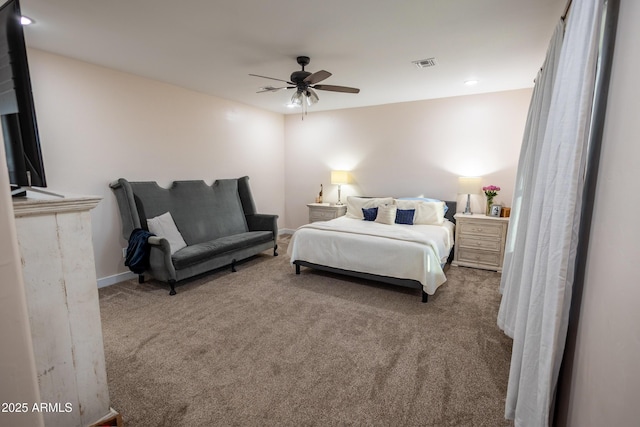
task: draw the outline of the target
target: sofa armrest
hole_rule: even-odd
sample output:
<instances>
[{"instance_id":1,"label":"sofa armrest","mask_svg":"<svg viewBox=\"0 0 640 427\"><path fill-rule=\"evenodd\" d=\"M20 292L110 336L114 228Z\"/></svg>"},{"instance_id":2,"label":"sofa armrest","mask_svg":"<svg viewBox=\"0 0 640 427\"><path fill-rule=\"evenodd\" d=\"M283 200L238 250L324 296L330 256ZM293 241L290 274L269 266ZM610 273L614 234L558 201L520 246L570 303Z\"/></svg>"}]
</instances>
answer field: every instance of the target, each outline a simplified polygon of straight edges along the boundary
<instances>
[{"instance_id":1,"label":"sofa armrest","mask_svg":"<svg viewBox=\"0 0 640 427\"><path fill-rule=\"evenodd\" d=\"M246 215L246 219L248 227L250 231L272 231L274 236L274 240L276 240L278 235L278 227L277 223L278 215L264 214L255 214L251 215Z\"/></svg>"},{"instance_id":2,"label":"sofa armrest","mask_svg":"<svg viewBox=\"0 0 640 427\"><path fill-rule=\"evenodd\" d=\"M150 254L150 267L152 275L157 279L167 281L172 280L176 280L176 273L172 262L170 244L166 238L155 236L150 236L147 241L151 247Z\"/></svg>"},{"instance_id":3,"label":"sofa armrest","mask_svg":"<svg viewBox=\"0 0 640 427\"><path fill-rule=\"evenodd\" d=\"M166 249L170 251L170 247L169 243L166 238L155 236L156 235L151 235L150 237L149 235L147 242L152 246L157 246L161 248L162 249Z\"/></svg>"}]
</instances>

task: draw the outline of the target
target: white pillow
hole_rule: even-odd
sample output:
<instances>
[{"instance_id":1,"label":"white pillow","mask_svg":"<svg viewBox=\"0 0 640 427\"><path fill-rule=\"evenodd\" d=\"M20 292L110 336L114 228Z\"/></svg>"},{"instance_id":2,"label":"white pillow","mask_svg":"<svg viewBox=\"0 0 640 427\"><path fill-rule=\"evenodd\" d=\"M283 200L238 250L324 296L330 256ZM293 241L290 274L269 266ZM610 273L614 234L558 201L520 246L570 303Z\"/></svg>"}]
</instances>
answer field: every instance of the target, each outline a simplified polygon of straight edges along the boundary
<instances>
[{"instance_id":1,"label":"white pillow","mask_svg":"<svg viewBox=\"0 0 640 427\"><path fill-rule=\"evenodd\" d=\"M394 203L398 208L399 209L403 210L412 209L417 209L417 205L419 201L413 200L394 199Z\"/></svg>"},{"instance_id":2,"label":"white pillow","mask_svg":"<svg viewBox=\"0 0 640 427\"><path fill-rule=\"evenodd\" d=\"M389 205L378 206L378 212L375 221L376 222L390 225L395 223L396 216L397 210L397 206L389 204Z\"/></svg>"},{"instance_id":3,"label":"white pillow","mask_svg":"<svg viewBox=\"0 0 640 427\"><path fill-rule=\"evenodd\" d=\"M363 219L364 217L362 210L364 208L369 208L378 207L382 205L388 204L389 205L393 204L393 197L377 198L366 198L354 196L347 196L347 210L346 217L358 219Z\"/></svg>"},{"instance_id":4,"label":"white pillow","mask_svg":"<svg viewBox=\"0 0 640 427\"><path fill-rule=\"evenodd\" d=\"M179 250L187 246L187 245L179 231L169 211L159 216L147 220L147 223L149 231L159 237L167 239L170 245L170 249L172 255Z\"/></svg>"},{"instance_id":5,"label":"white pillow","mask_svg":"<svg viewBox=\"0 0 640 427\"><path fill-rule=\"evenodd\" d=\"M441 201L435 202L429 202L413 200L400 200L396 199L395 202L399 209L415 209L414 224L429 225L441 225L444 223L445 203Z\"/></svg>"}]
</instances>

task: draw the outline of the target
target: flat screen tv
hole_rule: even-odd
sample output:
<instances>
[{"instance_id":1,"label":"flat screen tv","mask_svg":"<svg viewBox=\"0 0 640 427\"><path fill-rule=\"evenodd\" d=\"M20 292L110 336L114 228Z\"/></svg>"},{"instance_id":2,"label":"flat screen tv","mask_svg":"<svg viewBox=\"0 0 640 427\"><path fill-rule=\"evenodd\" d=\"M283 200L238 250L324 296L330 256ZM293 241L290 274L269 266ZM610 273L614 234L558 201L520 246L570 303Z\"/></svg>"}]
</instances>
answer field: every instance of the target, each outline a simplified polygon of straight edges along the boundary
<instances>
[{"instance_id":1,"label":"flat screen tv","mask_svg":"<svg viewBox=\"0 0 640 427\"><path fill-rule=\"evenodd\" d=\"M37 125L25 43L21 17L20 5L18 0L9 0L0 7L0 115L12 195L25 195L23 187L47 187Z\"/></svg>"}]
</instances>

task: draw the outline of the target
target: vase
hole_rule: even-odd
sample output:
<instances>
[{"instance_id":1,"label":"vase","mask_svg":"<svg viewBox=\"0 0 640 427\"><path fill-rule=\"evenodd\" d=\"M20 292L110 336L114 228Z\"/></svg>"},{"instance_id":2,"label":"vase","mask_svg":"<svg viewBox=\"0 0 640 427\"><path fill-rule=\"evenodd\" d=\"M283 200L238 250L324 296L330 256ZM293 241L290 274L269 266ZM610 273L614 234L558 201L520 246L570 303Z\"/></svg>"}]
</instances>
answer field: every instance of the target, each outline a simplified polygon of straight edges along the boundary
<instances>
[{"instance_id":1,"label":"vase","mask_svg":"<svg viewBox=\"0 0 640 427\"><path fill-rule=\"evenodd\" d=\"M493 197L487 197L486 208L486 215L489 216L491 212L491 207L493 203Z\"/></svg>"}]
</instances>

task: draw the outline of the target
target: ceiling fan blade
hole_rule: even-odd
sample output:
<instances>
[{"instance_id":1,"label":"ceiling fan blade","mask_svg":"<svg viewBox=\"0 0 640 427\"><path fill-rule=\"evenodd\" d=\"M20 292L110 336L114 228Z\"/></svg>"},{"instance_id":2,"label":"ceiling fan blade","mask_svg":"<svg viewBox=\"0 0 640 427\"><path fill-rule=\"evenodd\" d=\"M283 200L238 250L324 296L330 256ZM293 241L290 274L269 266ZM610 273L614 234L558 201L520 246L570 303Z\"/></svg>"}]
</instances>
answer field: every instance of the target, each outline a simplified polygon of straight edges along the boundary
<instances>
[{"instance_id":1,"label":"ceiling fan blade","mask_svg":"<svg viewBox=\"0 0 640 427\"><path fill-rule=\"evenodd\" d=\"M356 88L342 86L326 85L314 85L313 88L317 90L321 90L339 92L348 93L352 93L356 94L360 92L360 89Z\"/></svg>"},{"instance_id":2,"label":"ceiling fan blade","mask_svg":"<svg viewBox=\"0 0 640 427\"><path fill-rule=\"evenodd\" d=\"M265 86L267 87L262 87L255 93L271 92L275 92L284 89L288 89L293 87L281 87Z\"/></svg>"},{"instance_id":3,"label":"ceiling fan blade","mask_svg":"<svg viewBox=\"0 0 640 427\"><path fill-rule=\"evenodd\" d=\"M263 78L279 81L284 82L291 85L293 85L295 84L289 81L275 78L264 76L253 74L248 74L251 76Z\"/></svg>"},{"instance_id":4,"label":"ceiling fan blade","mask_svg":"<svg viewBox=\"0 0 640 427\"><path fill-rule=\"evenodd\" d=\"M308 76L304 79L304 82L309 84L312 85L319 82L324 80L332 75L332 74L327 71L323 70L314 73Z\"/></svg>"}]
</instances>

